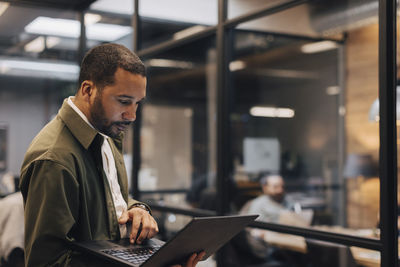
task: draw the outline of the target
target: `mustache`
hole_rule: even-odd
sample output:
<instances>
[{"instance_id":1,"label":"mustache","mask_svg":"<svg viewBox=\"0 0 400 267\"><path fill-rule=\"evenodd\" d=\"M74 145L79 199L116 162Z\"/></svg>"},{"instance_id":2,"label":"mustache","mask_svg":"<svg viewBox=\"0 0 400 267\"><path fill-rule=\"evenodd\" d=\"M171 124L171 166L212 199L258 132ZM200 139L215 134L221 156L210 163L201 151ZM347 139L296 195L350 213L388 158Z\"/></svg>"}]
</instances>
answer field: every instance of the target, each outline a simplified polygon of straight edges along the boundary
<instances>
[{"instance_id":1,"label":"mustache","mask_svg":"<svg viewBox=\"0 0 400 267\"><path fill-rule=\"evenodd\" d=\"M133 122L125 121L118 121L116 122L111 123L114 125L123 125L128 126Z\"/></svg>"}]
</instances>

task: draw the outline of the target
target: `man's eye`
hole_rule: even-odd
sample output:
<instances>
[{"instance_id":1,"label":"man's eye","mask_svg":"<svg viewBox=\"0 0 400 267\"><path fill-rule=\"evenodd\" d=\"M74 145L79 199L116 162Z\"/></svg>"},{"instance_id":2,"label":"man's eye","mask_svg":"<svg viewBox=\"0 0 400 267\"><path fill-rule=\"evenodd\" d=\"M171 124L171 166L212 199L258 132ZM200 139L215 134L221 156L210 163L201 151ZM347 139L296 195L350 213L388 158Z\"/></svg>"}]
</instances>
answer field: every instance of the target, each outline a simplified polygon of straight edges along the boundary
<instances>
[{"instance_id":1,"label":"man's eye","mask_svg":"<svg viewBox=\"0 0 400 267\"><path fill-rule=\"evenodd\" d=\"M124 105L129 105L131 102L132 101L120 100L119 101L120 103Z\"/></svg>"}]
</instances>

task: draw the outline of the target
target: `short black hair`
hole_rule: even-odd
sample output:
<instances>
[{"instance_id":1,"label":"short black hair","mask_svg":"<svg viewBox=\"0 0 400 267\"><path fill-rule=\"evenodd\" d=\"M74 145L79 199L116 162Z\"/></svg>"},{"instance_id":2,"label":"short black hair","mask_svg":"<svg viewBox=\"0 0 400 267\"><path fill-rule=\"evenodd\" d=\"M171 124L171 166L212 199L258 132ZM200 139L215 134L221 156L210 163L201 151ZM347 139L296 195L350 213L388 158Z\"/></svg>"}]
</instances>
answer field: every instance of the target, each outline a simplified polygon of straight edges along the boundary
<instances>
[{"instance_id":1,"label":"short black hair","mask_svg":"<svg viewBox=\"0 0 400 267\"><path fill-rule=\"evenodd\" d=\"M146 76L145 66L138 56L123 45L108 43L94 47L88 51L82 61L79 77L79 88L83 81L88 80L92 81L97 88L101 90L106 86L114 84L114 75L118 68L121 68L134 74L140 75L144 77Z\"/></svg>"}]
</instances>

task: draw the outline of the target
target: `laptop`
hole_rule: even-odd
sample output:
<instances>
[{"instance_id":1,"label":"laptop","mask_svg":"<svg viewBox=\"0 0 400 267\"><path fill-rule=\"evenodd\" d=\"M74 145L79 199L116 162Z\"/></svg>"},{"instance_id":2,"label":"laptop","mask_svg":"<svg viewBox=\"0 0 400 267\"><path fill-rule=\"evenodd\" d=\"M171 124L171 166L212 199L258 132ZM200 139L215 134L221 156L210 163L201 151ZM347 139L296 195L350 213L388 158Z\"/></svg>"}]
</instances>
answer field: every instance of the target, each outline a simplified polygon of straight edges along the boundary
<instances>
[{"instance_id":1,"label":"laptop","mask_svg":"<svg viewBox=\"0 0 400 267\"><path fill-rule=\"evenodd\" d=\"M299 212L295 212L288 210L284 210L280 211L279 216L278 223L288 225L302 227L308 227L311 225L313 217L314 212L310 209L304 209Z\"/></svg>"},{"instance_id":2,"label":"laptop","mask_svg":"<svg viewBox=\"0 0 400 267\"><path fill-rule=\"evenodd\" d=\"M93 241L73 242L72 245L74 249L100 257L110 262L124 266L159 267L174 264L184 263L190 255L196 252L205 251L205 255L202 260L206 259L257 218L259 215L234 215L232 216L200 217L195 217L181 230L172 238L167 243L154 238L147 240L140 245L131 245L128 238L126 238L116 241L109 241L105 240Z\"/></svg>"}]
</instances>

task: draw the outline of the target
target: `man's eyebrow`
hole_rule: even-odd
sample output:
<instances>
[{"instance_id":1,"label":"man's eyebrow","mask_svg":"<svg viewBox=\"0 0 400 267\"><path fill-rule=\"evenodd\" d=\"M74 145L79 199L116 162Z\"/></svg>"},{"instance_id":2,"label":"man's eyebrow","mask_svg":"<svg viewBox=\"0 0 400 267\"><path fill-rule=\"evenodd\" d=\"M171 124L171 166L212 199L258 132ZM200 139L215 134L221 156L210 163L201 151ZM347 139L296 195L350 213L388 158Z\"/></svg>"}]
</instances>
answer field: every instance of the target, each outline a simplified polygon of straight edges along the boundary
<instances>
[{"instance_id":1,"label":"man's eyebrow","mask_svg":"<svg viewBox=\"0 0 400 267\"><path fill-rule=\"evenodd\" d=\"M117 97L124 98L135 99L135 97L128 95L120 95ZM146 101L146 97L143 98L139 101L136 103L142 103Z\"/></svg>"},{"instance_id":2,"label":"man's eyebrow","mask_svg":"<svg viewBox=\"0 0 400 267\"><path fill-rule=\"evenodd\" d=\"M134 97L129 95L118 95L118 97L129 98L130 99L134 99Z\"/></svg>"}]
</instances>

